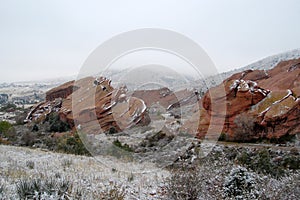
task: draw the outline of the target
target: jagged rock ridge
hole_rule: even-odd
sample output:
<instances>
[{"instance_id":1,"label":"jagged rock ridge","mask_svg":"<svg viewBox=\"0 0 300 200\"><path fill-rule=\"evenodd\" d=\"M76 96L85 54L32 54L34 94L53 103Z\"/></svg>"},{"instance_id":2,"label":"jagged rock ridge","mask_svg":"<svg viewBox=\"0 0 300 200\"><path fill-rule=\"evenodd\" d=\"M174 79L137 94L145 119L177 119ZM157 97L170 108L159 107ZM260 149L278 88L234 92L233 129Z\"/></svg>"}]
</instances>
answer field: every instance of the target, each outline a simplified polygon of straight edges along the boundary
<instances>
[{"instance_id":1,"label":"jagged rock ridge","mask_svg":"<svg viewBox=\"0 0 300 200\"><path fill-rule=\"evenodd\" d=\"M291 60L280 62L275 68L268 70L247 70L243 72L235 74L223 81L223 83L211 89L205 95L201 101L202 108L200 110L200 115L199 124L197 128L197 136L202 139L206 134L209 127L210 123L218 123L210 121L212 115L217 115L217 118L225 118L222 134L226 134L227 139L232 140L240 140L240 137L237 137L239 126L244 118L253 119L253 126L248 133L244 135L244 140L251 140L261 138L282 138L282 137L296 134L300 132L300 59ZM226 102L226 115L224 116L212 113L211 106L212 100L216 105L220 102ZM225 87L225 96L218 95L212 99L209 92L215 92ZM198 119L191 119L186 123L185 127L189 127Z\"/></svg>"},{"instance_id":2,"label":"jagged rock ridge","mask_svg":"<svg viewBox=\"0 0 300 200\"><path fill-rule=\"evenodd\" d=\"M47 92L46 97L46 101L35 106L29 113L26 119L28 121L41 121L45 119L47 115L53 112L59 113L60 119L68 123L73 129L76 124L81 126L86 125L93 121L98 121L101 128L101 130L96 127L90 127L90 130L84 130L87 131L95 131L94 134L108 131L112 128L116 131L120 131L135 125L142 123L149 123L149 119L147 117L146 106L143 100L135 97L127 97L126 94L127 90L125 86L116 89L111 86L111 80L101 77L97 79L90 77L89 77L78 80L75 85L75 81L68 82ZM73 122L77 119L76 123ZM74 108L76 112L74 114Z\"/></svg>"}]
</instances>

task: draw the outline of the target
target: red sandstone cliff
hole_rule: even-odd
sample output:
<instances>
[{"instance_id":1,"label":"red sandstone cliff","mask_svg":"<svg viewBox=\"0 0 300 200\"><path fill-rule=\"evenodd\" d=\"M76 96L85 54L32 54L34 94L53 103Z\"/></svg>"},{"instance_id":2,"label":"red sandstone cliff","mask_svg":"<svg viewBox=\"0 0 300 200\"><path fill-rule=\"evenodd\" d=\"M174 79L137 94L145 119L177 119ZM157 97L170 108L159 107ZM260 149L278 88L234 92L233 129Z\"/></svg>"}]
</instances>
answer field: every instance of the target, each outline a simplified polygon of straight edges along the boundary
<instances>
[{"instance_id":1,"label":"red sandstone cliff","mask_svg":"<svg viewBox=\"0 0 300 200\"><path fill-rule=\"evenodd\" d=\"M293 135L300 132L300 58L295 60L285 61L280 63L274 68L268 71L254 70L248 70L244 72L236 74L225 80L218 86L209 90L201 101L201 108L198 112L200 118L195 117L189 120L184 126L191 131L196 130L198 138L203 138L206 134L209 127L213 122L224 127L222 133L226 134L228 140L236 140L242 136L237 137L237 134L240 134L240 129L243 123L249 123L253 118L253 123L251 129L243 136L245 140L250 140L260 138L279 138L290 135ZM211 107L212 101L217 105L225 101L226 107L226 115L224 116L212 112ZM221 122L221 118L225 119L225 124L218 124L219 118ZM225 87L225 94L216 92ZM218 94L212 100L210 93ZM198 119L199 123L197 127L192 126ZM213 115L215 115L214 121L211 120Z\"/></svg>"},{"instance_id":2,"label":"red sandstone cliff","mask_svg":"<svg viewBox=\"0 0 300 200\"><path fill-rule=\"evenodd\" d=\"M59 113L60 119L68 123L72 128L76 125L90 127L86 129L89 133L93 132L94 134L108 131L112 127L117 131L126 129L141 123L149 123L146 111L146 106L143 100L135 97L126 97L126 87L115 89L110 85L111 81L102 77L96 79L92 77L88 77L77 81L75 85L74 81L66 83L47 92L46 97L46 101L37 105L32 110L27 117L27 121L35 120L36 121L41 121L45 119L47 115L53 112ZM87 126L93 122L97 122L98 126L97 127ZM77 119L76 123L73 122Z\"/></svg>"},{"instance_id":3,"label":"red sandstone cliff","mask_svg":"<svg viewBox=\"0 0 300 200\"><path fill-rule=\"evenodd\" d=\"M74 81L70 81L58 87L52 89L46 92L46 101L52 101L56 99L57 98L67 98L71 93L72 95L73 89L75 90L73 86L74 85Z\"/></svg>"}]
</instances>

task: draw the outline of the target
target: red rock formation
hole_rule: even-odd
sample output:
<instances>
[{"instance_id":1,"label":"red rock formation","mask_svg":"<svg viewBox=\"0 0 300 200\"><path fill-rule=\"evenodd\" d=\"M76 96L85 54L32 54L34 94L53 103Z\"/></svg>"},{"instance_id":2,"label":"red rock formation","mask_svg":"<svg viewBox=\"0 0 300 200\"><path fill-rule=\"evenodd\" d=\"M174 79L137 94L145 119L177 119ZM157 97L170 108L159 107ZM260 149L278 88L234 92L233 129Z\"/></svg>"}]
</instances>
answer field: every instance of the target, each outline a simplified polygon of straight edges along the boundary
<instances>
[{"instance_id":1,"label":"red rock formation","mask_svg":"<svg viewBox=\"0 0 300 200\"><path fill-rule=\"evenodd\" d=\"M117 132L141 123L149 123L146 111L146 106L143 100L133 97L126 97L126 87L122 87L118 89L114 89L110 84L111 81L105 78L101 77L97 79L91 77L87 77L77 81L76 84L72 81L64 84L47 92L47 98L46 102L36 106L30 113L27 118L28 121L33 120L43 120L47 114L54 112L58 112L61 120L67 122L73 129L76 124L84 127L88 127L85 132L94 134L108 131L112 126ZM76 87L76 91L72 89ZM60 104L56 104L59 100ZM74 122L75 119L77 123Z\"/></svg>"},{"instance_id":2,"label":"red rock formation","mask_svg":"<svg viewBox=\"0 0 300 200\"><path fill-rule=\"evenodd\" d=\"M200 119L198 118L199 124L197 130L197 136L202 139L206 134L211 123L223 126L223 131L230 140L235 140L237 131L236 126L235 119L244 114L255 119L255 123L254 132L244 136L247 140L256 139L260 137L275 138L280 138L287 135L292 135L300 132L300 82L300 58L295 60L285 61L280 63L274 68L268 71L255 70L255 71L250 70L240 73L238 73L223 81L223 84L211 89L207 92L202 100L202 107L199 113ZM215 113L211 110L212 100L216 106L222 102L226 102L226 116ZM224 87L225 89L225 95L217 95L211 100L210 92L218 93L217 91ZM184 126L189 128L198 119L192 117ZM225 124L218 124L218 119L225 118ZM214 120L211 119L214 115Z\"/></svg>"},{"instance_id":3,"label":"red rock formation","mask_svg":"<svg viewBox=\"0 0 300 200\"><path fill-rule=\"evenodd\" d=\"M56 99L57 98L65 98L69 96L73 91L74 81L70 81L70 82L65 83L62 85L58 87L52 89L47 92L46 93L46 101L52 101Z\"/></svg>"},{"instance_id":4,"label":"red rock formation","mask_svg":"<svg viewBox=\"0 0 300 200\"><path fill-rule=\"evenodd\" d=\"M136 97L142 99L146 104L148 108L152 105L157 103L157 102L167 110L177 107L183 106L183 105L196 103L199 99L198 98L198 93L194 91L186 90L188 89L181 90L174 92L167 88L160 88L162 89L150 90L142 90L134 91L132 95L134 97Z\"/></svg>"}]
</instances>

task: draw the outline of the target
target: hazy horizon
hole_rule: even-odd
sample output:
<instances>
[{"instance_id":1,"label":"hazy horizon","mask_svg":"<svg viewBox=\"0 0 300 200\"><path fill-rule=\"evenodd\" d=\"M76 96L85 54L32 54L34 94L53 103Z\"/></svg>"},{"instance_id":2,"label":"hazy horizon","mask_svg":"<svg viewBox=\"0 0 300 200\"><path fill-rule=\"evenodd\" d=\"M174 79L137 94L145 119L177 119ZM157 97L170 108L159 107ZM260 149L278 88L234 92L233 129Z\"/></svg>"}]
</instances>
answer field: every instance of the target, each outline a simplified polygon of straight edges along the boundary
<instances>
[{"instance_id":1,"label":"hazy horizon","mask_svg":"<svg viewBox=\"0 0 300 200\"><path fill-rule=\"evenodd\" d=\"M95 48L105 41L118 34L128 31L143 28L159 28L171 30L185 35L199 44L211 58L220 72L226 71L245 66L266 57L298 48L300 47L300 27L297 20L300 16L300 2L296 0L276 1L267 0L262 2L257 0L240 1L236 0L223 1L219 0L207 1L192 0L187 2L182 1L176 2L170 0L143 2L135 0L125 2L114 0L109 2L89 1L43 1L31 0L25 1L13 0L11 1L1 1L0 14L0 64L2 71L0 75L0 82L11 82L50 79L76 75L84 61Z\"/></svg>"}]
</instances>

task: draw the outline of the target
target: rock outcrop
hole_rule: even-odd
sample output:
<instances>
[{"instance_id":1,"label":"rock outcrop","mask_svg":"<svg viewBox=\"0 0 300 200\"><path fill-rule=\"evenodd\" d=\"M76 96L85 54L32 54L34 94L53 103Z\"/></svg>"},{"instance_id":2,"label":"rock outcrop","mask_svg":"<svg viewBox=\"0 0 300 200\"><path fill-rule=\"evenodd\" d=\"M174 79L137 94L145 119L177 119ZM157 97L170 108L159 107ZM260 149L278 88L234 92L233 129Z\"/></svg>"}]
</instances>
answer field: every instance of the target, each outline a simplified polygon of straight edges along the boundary
<instances>
[{"instance_id":1,"label":"rock outcrop","mask_svg":"<svg viewBox=\"0 0 300 200\"><path fill-rule=\"evenodd\" d=\"M185 90L174 92L166 88L154 90L142 90L129 93L125 85L116 89L111 86L111 81L103 77L96 79L92 77L83 78L75 82L69 82L47 92L46 101L35 106L28 115L26 121L42 120L52 112L58 112L61 120L68 123L73 128L78 125L87 128L89 133L116 132L141 124L148 124L150 120L148 113L151 109L170 113L174 116L180 118L180 114L189 116L194 113L188 120L184 119L183 129L200 138L207 137L209 132L219 136L220 132L208 131L217 126L222 126L221 134L228 140L253 140L261 138L276 139L300 133L300 58L282 62L270 70L248 70L233 75L225 80L219 85L210 89L200 100L197 91ZM225 102L226 113L219 110Z\"/></svg>"},{"instance_id":2,"label":"rock outcrop","mask_svg":"<svg viewBox=\"0 0 300 200\"><path fill-rule=\"evenodd\" d=\"M77 125L82 126L89 127L89 129L84 129L89 133L93 132L94 134L98 133L107 132L112 129L117 132L131 127L141 123L145 124L149 123L149 118L147 117L146 106L143 100L135 97L126 97L127 90L125 86L116 89L111 86L111 81L103 77L96 79L92 77L88 77L79 80L75 83L74 81L69 82L62 85L47 92L46 102L43 102L37 105L31 110L26 119L28 121L43 121L50 113L55 112L59 114L61 120L68 123L73 129L77 123ZM97 122L98 126L97 127L89 126L93 122ZM75 124L74 120L77 120Z\"/></svg>"},{"instance_id":3,"label":"rock outcrop","mask_svg":"<svg viewBox=\"0 0 300 200\"><path fill-rule=\"evenodd\" d=\"M158 103L165 108L165 109L170 110L173 108L188 104L194 103L198 101L198 92L195 90L186 90L188 89L181 90L174 92L171 90L167 88L160 88L162 89L150 90L138 90L133 92L132 96L139 98L144 100L148 108L149 107L156 103Z\"/></svg>"},{"instance_id":4,"label":"rock outcrop","mask_svg":"<svg viewBox=\"0 0 300 200\"><path fill-rule=\"evenodd\" d=\"M139 90L132 92L132 96L143 100L148 108L149 108L153 107L155 110L156 106L161 107L163 113L168 113L177 118L182 118L181 114L184 114L184 111L188 112L188 107L191 105L197 104L199 100L199 95L198 91L194 89L192 90L185 89L177 91L173 91L167 88L159 88L161 89L147 90Z\"/></svg>"},{"instance_id":5,"label":"rock outcrop","mask_svg":"<svg viewBox=\"0 0 300 200\"><path fill-rule=\"evenodd\" d=\"M198 112L200 118L193 118L186 122L185 126L187 130L195 124L195 121L199 120L198 128L196 126L197 136L201 138L205 137L209 127L212 123L223 126L222 132L228 140L241 140L241 136L246 141L261 138L274 138L278 139L283 137L300 133L300 59L285 61L280 63L274 68L268 71L258 70L249 70L239 73L233 75L218 86L210 89L201 100L201 108ZM226 112L225 116L219 114L211 109L212 101L216 105L224 101L226 105ZM243 132L243 124L247 122L250 127L247 134ZM219 119L225 119L225 124L218 124ZM223 88L225 89L225 95L217 92ZM210 93L216 94L212 100ZM253 124L249 124L249 119L253 119ZM214 120L211 119L214 115ZM245 135L240 135L242 133Z\"/></svg>"},{"instance_id":6,"label":"rock outcrop","mask_svg":"<svg viewBox=\"0 0 300 200\"><path fill-rule=\"evenodd\" d=\"M46 92L46 101L52 101L56 99L57 98L66 98L71 94L72 94L74 89L75 90L78 88L74 88L74 81L70 81L70 82L65 83L62 85L58 87L52 89Z\"/></svg>"}]
</instances>

